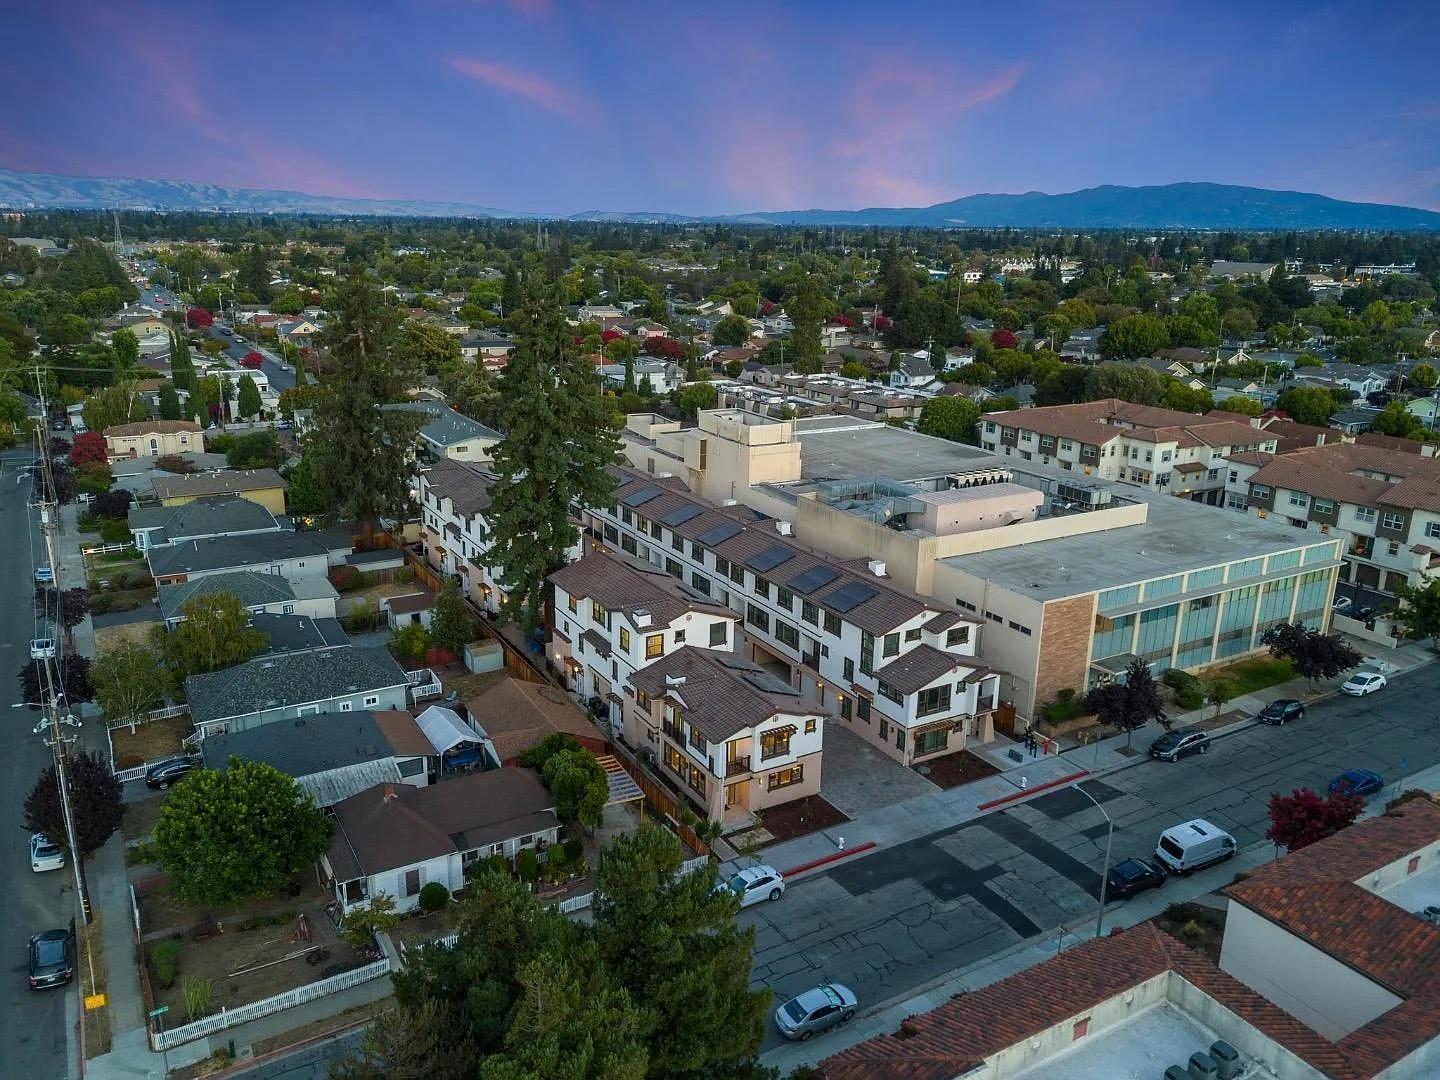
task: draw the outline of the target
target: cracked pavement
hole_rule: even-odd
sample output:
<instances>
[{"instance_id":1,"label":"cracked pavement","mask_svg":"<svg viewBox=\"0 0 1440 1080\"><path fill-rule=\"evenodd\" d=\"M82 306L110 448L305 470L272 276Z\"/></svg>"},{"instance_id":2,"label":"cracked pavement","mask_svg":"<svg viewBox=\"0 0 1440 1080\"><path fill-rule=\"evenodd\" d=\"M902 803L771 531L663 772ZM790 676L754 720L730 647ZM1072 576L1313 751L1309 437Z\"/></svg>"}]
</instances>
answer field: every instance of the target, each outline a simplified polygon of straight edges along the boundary
<instances>
[{"instance_id":1,"label":"cracked pavement","mask_svg":"<svg viewBox=\"0 0 1440 1080\"><path fill-rule=\"evenodd\" d=\"M1008 808L867 854L793 883L778 902L759 904L740 913L740 921L757 929L753 980L774 990L777 1002L820 982L840 981L856 992L862 1009L917 990L932 980L1094 914L1106 832L1103 813L1080 793L1063 788ZM1364 698L1337 697L1308 705L1306 718L1278 728L1259 725L1216 739L1209 752L1173 764L1149 761L1083 783L1115 821L1114 860L1152 853L1160 830L1196 817L1204 817L1235 835L1241 849L1263 841L1269 795L1307 786L1323 792L1331 779L1348 766L1375 769L1388 783L1376 800L1394 798L1405 775L1440 763L1440 664L1393 677L1388 689ZM1171 878L1159 893L1166 902L1190 899L1208 890L1193 879ZM1135 745L1143 750L1152 736L1137 732ZM780 1041L772 1029L766 1045Z\"/></svg>"}]
</instances>

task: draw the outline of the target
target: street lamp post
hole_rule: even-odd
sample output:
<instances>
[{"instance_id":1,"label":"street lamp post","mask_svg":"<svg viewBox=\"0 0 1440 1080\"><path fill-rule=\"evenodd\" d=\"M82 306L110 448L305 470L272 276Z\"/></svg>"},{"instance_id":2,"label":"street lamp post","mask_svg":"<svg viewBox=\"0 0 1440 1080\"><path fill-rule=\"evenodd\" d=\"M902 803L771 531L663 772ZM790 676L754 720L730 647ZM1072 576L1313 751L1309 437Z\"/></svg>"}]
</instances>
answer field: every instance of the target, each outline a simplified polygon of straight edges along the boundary
<instances>
[{"instance_id":1,"label":"street lamp post","mask_svg":"<svg viewBox=\"0 0 1440 1080\"><path fill-rule=\"evenodd\" d=\"M1112 853L1113 831L1113 821L1099 801L1077 784L1071 786L1091 801L1104 817L1107 824L1107 837L1101 879L1095 936L1098 938L1102 936L1105 907L1107 898L1108 876Z\"/></svg>"}]
</instances>

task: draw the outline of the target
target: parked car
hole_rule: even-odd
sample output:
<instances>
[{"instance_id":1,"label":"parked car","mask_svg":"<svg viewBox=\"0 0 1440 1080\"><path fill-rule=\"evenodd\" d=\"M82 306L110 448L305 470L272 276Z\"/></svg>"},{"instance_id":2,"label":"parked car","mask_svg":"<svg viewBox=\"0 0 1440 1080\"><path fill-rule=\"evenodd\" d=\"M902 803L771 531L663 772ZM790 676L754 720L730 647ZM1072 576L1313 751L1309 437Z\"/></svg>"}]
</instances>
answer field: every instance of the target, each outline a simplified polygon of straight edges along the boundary
<instances>
[{"instance_id":1,"label":"parked car","mask_svg":"<svg viewBox=\"0 0 1440 1080\"><path fill-rule=\"evenodd\" d=\"M1164 866L1154 859L1131 858L1122 861L1111 868L1106 877L1106 897L1112 899L1128 899L1144 891L1162 886L1168 876Z\"/></svg>"},{"instance_id":2,"label":"parked car","mask_svg":"<svg viewBox=\"0 0 1440 1080\"><path fill-rule=\"evenodd\" d=\"M42 872L61 869L65 866L63 848L40 833L31 833L29 844L32 872Z\"/></svg>"},{"instance_id":3,"label":"parked car","mask_svg":"<svg viewBox=\"0 0 1440 1080\"><path fill-rule=\"evenodd\" d=\"M1350 611L1354 605L1353 599L1348 596L1340 596L1335 598L1331 609L1337 613L1346 613Z\"/></svg>"},{"instance_id":4,"label":"parked car","mask_svg":"<svg viewBox=\"0 0 1440 1080\"><path fill-rule=\"evenodd\" d=\"M851 990L839 983L829 983L805 991L780 1005L775 1012L776 1023L782 1035L789 1039L805 1040L853 1017L858 1000Z\"/></svg>"},{"instance_id":5,"label":"parked car","mask_svg":"<svg viewBox=\"0 0 1440 1080\"><path fill-rule=\"evenodd\" d=\"M1162 831L1154 853L1157 860L1170 872L1185 876L1195 871L1233 857L1238 847L1233 836L1204 819L1195 819Z\"/></svg>"},{"instance_id":6,"label":"parked car","mask_svg":"<svg viewBox=\"0 0 1440 1080\"><path fill-rule=\"evenodd\" d=\"M1363 696L1382 689L1388 684L1384 676L1377 672L1371 671L1357 671L1344 682L1340 688L1343 693L1352 696Z\"/></svg>"},{"instance_id":7,"label":"parked car","mask_svg":"<svg viewBox=\"0 0 1440 1080\"><path fill-rule=\"evenodd\" d=\"M1264 707L1257 715L1257 719L1262 723L1274 725L1282 725L1292 720L1302 719L1306 713L1302 703L1294 699L1278 699Z\"/></svg>"},{"instance_id":8,"label":"parked car","mask_svg":"<svg viewBox=\"0 0 1440 1080\"><path fill-rule=\"evenodd\" d=\"M48 565L44 565L36 568L34 572L34 583L42 585L53 584L55 579L53 569Z\"/></svg>"},{"instance_id":9,"label":"parked car","mask_svg":"<svg viewBox=\"0 0 1440 1080\"><path fill-rule=\"evenodd\" d=\"M779 899L785 889L785 883L782 875L774 867L767 865L758 865L740 870L724 882L717 886L718 889L727 889L739 899L741 908L766 900L774 901Z\"/></svg>"},{"instance_id":10,"label":"parked car","mask_svg":"<svg viewBox=\"0 0 1440 1080\"><path fill-rule=\"evenodd\" d=\"M1329 791L1335 794L1352 794L1364 797L1377 793L1383 788L1384 783L1381 775L1369 770L1353 768L1345 770L1330 782Z\"/></svg>"},{"instance_id":11,"label":"parked car","mask_svg":"<svg viewBox=\"0 0 1440 1080\"><path fill-rule=\"evenodd\" d=\"M1209 734L1201 729L1193 727L1184 727L1167 732L1152 742L1149 753L1152 758L1173 762L1184 756L1195 753L1203 754L1207 752L1211 741Z\"/></svg>"},{"instance_id":12,"label":"parked car","mask_svg":"<svg viewBox=\"0 0 1440 1080\"><path fill-rule=\"evenodd\" d=\"M52 421L51 428L55 431L64 431L67 426L67 421L59 418Z\"/></svg>"},{"instance_id":13,"label":"parked car","mask_svg":"<svg viewBox=\"0 0 1440 1080\"><path fill-rule=\"evenodd\" d=\"M31 660L53 659L56 655L56 643L54 638L37 638L30 641L29 651Z\"/></svg>"},{"instance_id":14,"label":"parked car","mask_svg":"<svg viewBox=\"0 0 1440 1080\"><path fill-rule=\"evenodd\" d=\"M197 755L181 755L162 760L151 765L146 771L144 781L147 786L154 789L165 789L203 765L203 759Z\"/></svg>"},{"instance_id":15,"label":"parked car","mask_svg":"<svg viewBox=\"0 0 1440 1080\"><path fill-rule=\"evenodd\" d=\"M73 977L75 948L73 932L63 929L53 929L34 936L29 941L29 989L35 990L67 985Z\"/></svg>"}]
</instances>

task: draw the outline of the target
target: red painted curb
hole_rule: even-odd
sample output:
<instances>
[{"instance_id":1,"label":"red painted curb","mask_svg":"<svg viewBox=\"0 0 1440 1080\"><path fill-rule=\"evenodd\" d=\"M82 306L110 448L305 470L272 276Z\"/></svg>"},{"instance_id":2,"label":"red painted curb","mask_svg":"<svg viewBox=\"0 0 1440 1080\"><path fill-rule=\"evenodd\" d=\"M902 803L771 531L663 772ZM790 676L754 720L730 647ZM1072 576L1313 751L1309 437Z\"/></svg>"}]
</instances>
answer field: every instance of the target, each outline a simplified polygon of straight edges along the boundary
<instances>
[{"instance_id":1,"label":"red painted curb","mask_svg":"<svg viewBox=\"0 0 1440 1080\"><path fill-rule=\"evenodd\" d=\"M982 811L1011 802L1026 798L1040 792L1074 782L1088 775L1090 770L1083 770L1002 797L978 804L976 809Z\"/></svg>"},{"instance_id":2,"label":"red painted curb","mask_svg":"<svg viewBox=\"0 0 1440 1080\"><path fill-rule=\"evenodd\" d=\"M788 878L794 875L808 871L856 854L865 852L876 847L876 843L872 841L867 841L850 848L839 851L786 870L781 872L782 878Z\"/></svg>"}]
</instances>

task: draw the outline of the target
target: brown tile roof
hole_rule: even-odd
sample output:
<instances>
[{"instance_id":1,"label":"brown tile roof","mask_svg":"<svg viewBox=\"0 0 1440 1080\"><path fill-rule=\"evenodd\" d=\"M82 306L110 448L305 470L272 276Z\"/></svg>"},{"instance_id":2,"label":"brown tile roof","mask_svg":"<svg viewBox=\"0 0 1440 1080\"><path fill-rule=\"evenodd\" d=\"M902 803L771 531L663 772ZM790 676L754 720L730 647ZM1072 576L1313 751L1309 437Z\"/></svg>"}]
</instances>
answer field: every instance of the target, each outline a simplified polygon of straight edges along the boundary
<instances>
[{"instance_id":1,"label":"brown tile roof","mask_svg":"<svg viewBox=\"0 0 1440 1080\"><path fill-rule=\"evenodd\" d=\"M667 626L687 613L696 611L736 618L735 613L714 603L673 576L646 564L633 562L617 554L593 552L551 574L549 580L572 596L595 601L611 612L626 613L632 620L642 610L650 614L650 627L657 629Z\"/></svg>"},{"instance_id":2,"label":"brown tile roof","mask_svg":"<svg viewBox=\"0 0 1440 1080\"><path fill-rule=\"evenodd\" d=\"M175 420L149 420L126 424L117 425L104 429L103 433L106 438L140 436L155 434L197 433L202 430L201 425L195 421Z\"/></svg>"},{"instance_id":3,"label":"brown tile roof","mask_svg":"<svg viewBox=\"0 0 1440 1080\"><path fill-rule=\"evenodd\" d=\"M1142 442L1175 442L1182 447L1207 446L1249 446L1270 440L1268 435L1246 423L1229 419L1227 414L1198 415L1175 410L1132 404L1114 398L1088 402L985 414L983 419L1016 428L1078 441L1092 445L1103 445L1121 435Z\"/></svg>"},{"instance_id":4,"label":"brown tile roof","mask_svg":"<svg viewBox=\"0 0 1440 1080\"><path fill-rule=\"evenodd\" d=\"M1277 438L1277 452L1284 453L1301 448L1322 445L1331 440L1339 441L1340 435L1335 429L1302 424L1295 421L1276 417L1270 420L1264 427L1265 432Z\"/></svg>"},{"instance_id":5,"label":"brown tile roof","mask_svg":"<svg viewBox=\"0 0 1440 1080\"><path fill-rule=\"evenodd\" d=\"M288 485L275 469L255 469L251 470L233 470L183 475L157 476L152 481L152 487L156 496L162 500L170 497L216 495L275 488L285 490Z\"/></svg>"},{"instance_id":6,"label":"brown tile roof","mask_svg":"<svg viewBox=\"0 0 1440 1080\"><path fill-rule=\"evenodd\" d=\"M1334 501L1373 507L1392 486L1388 481L1369 478L1314 465L1291 454L1277 456L1259 469L1249 479L1250 483L1263 485L1278 489L1296 490Z\"/></svg>"},{"instance_id":7,"label":"brown tile roof","mask_svg":"<svg viewBox=\"0 0 1440 1080\"><path fill-rule=\"evenodd\" d=\"M1369 444L1337 442L1295 450L1278 456L1251 477L1251 482L1302 491L1338 501L1371 506L1387 505L1440 511L1440 459L1395 453L1386 448Z\"/></svg>"},{"instance_id":8,"label":"brown tile roof","mask_svg":"<svg viewBox=\"0 0 1440 1080\"><path fill-rule=\"evenodd\" d=\"M959 668L968 667L967 658L944 652L928 644L921 644L875 671L876 678L903 695L916 692Z\"/></svg>"},{"instance_id":9,"label":"brown tile roof","mask_svg":"<svg viewBox=\"0 0 1440 1080\"><path fill-rule=\"evenodd\" d=\"M489 488L496 478L493 474L474 464L442 458L421 473L422 485L427 492L433 491L439 498L450 498L458 515L469 517L488 509L490 505Z\"/></svg>"},{"instance_id":10,"label":"brown tile roof","mask_svg":"<svg viewBox=\"0 0 1440 1080\"><path fill-rule=\"evenodd\" d=\"M548 828L557 823L550 794L533 770L503 768L469 775L419 789L405 784L378 785L345 799L333 807L336 826L329 853L330 864L341 881L381 873L460 851L470 850Z\"/></svg>"},{"instance_id":11,"label":"brown tile roof","mask_svg":"<svg viewBox=\"0 0 1440 1080\"><path fill-rule=\"evenodd\" d=\"M1232 462L1262 466L1274 459L1275 454L1259 451L1246 451L1228 455L1226 460Z\"/></svg>"},{"instance_id":12,"label":"brown tile roof","mask_svg":"<svg viewBox=\"0 0 1440 1080\"><path fill-rule=\"evenodd\" d=\"M780 679L739 655L687 645L633 673L629 679L635 689L657 699L668 696L681 702L682 717L713 743L721 743L779 713L823 717L825 712ZM681 685L672 685L667 680L684 679Z\"/></svg>"},{"instance_id":13,"label":"brown tile roof","mask_svg":"<svg viewBox=\"0 0 1440 1080\"><path fill-rule=\"evenodd\" d=\"M433 747L410 713L402 710L379 710L372 713L373 718L396 757L433 756L435 752Z\"/></svg>"},{"instance_id":14,"label":"brown tile roof","mask_svg":"<svg viewBox=\"0 0 1440 1080\"><path fill-rule=\"evenodd\" d=\"M1362 446L1367 446L1405 453L1420 455L1424 444L1414 440L1372 432L1365 432L1355 436L1355 441Z\"/></svg>"},{"instance_id":15,"label":"brown tile roof","mask_svg":"<svg viewBox=\"0 0 1440 1080\"><path fill-rule=\"evenodd\" d=\"M565 693L551 686L506 678L465 703L471 717L490 737L501 760L506 761L518 756L557 731L580 739L602 740L604 734L576 707Z\"/></svg>"},{"instance_id":16,"label":"brown tile roof","mask_svg":"<svg viewBox=\"0 0 1440 1080\"><path fill-rule=\"evenodd\" d=\"M1440 512L1440 476L1415 475L1406 478L1398 483L1382 496L1379 501L1381 505Z\"/></svg>"}]
</instances>

